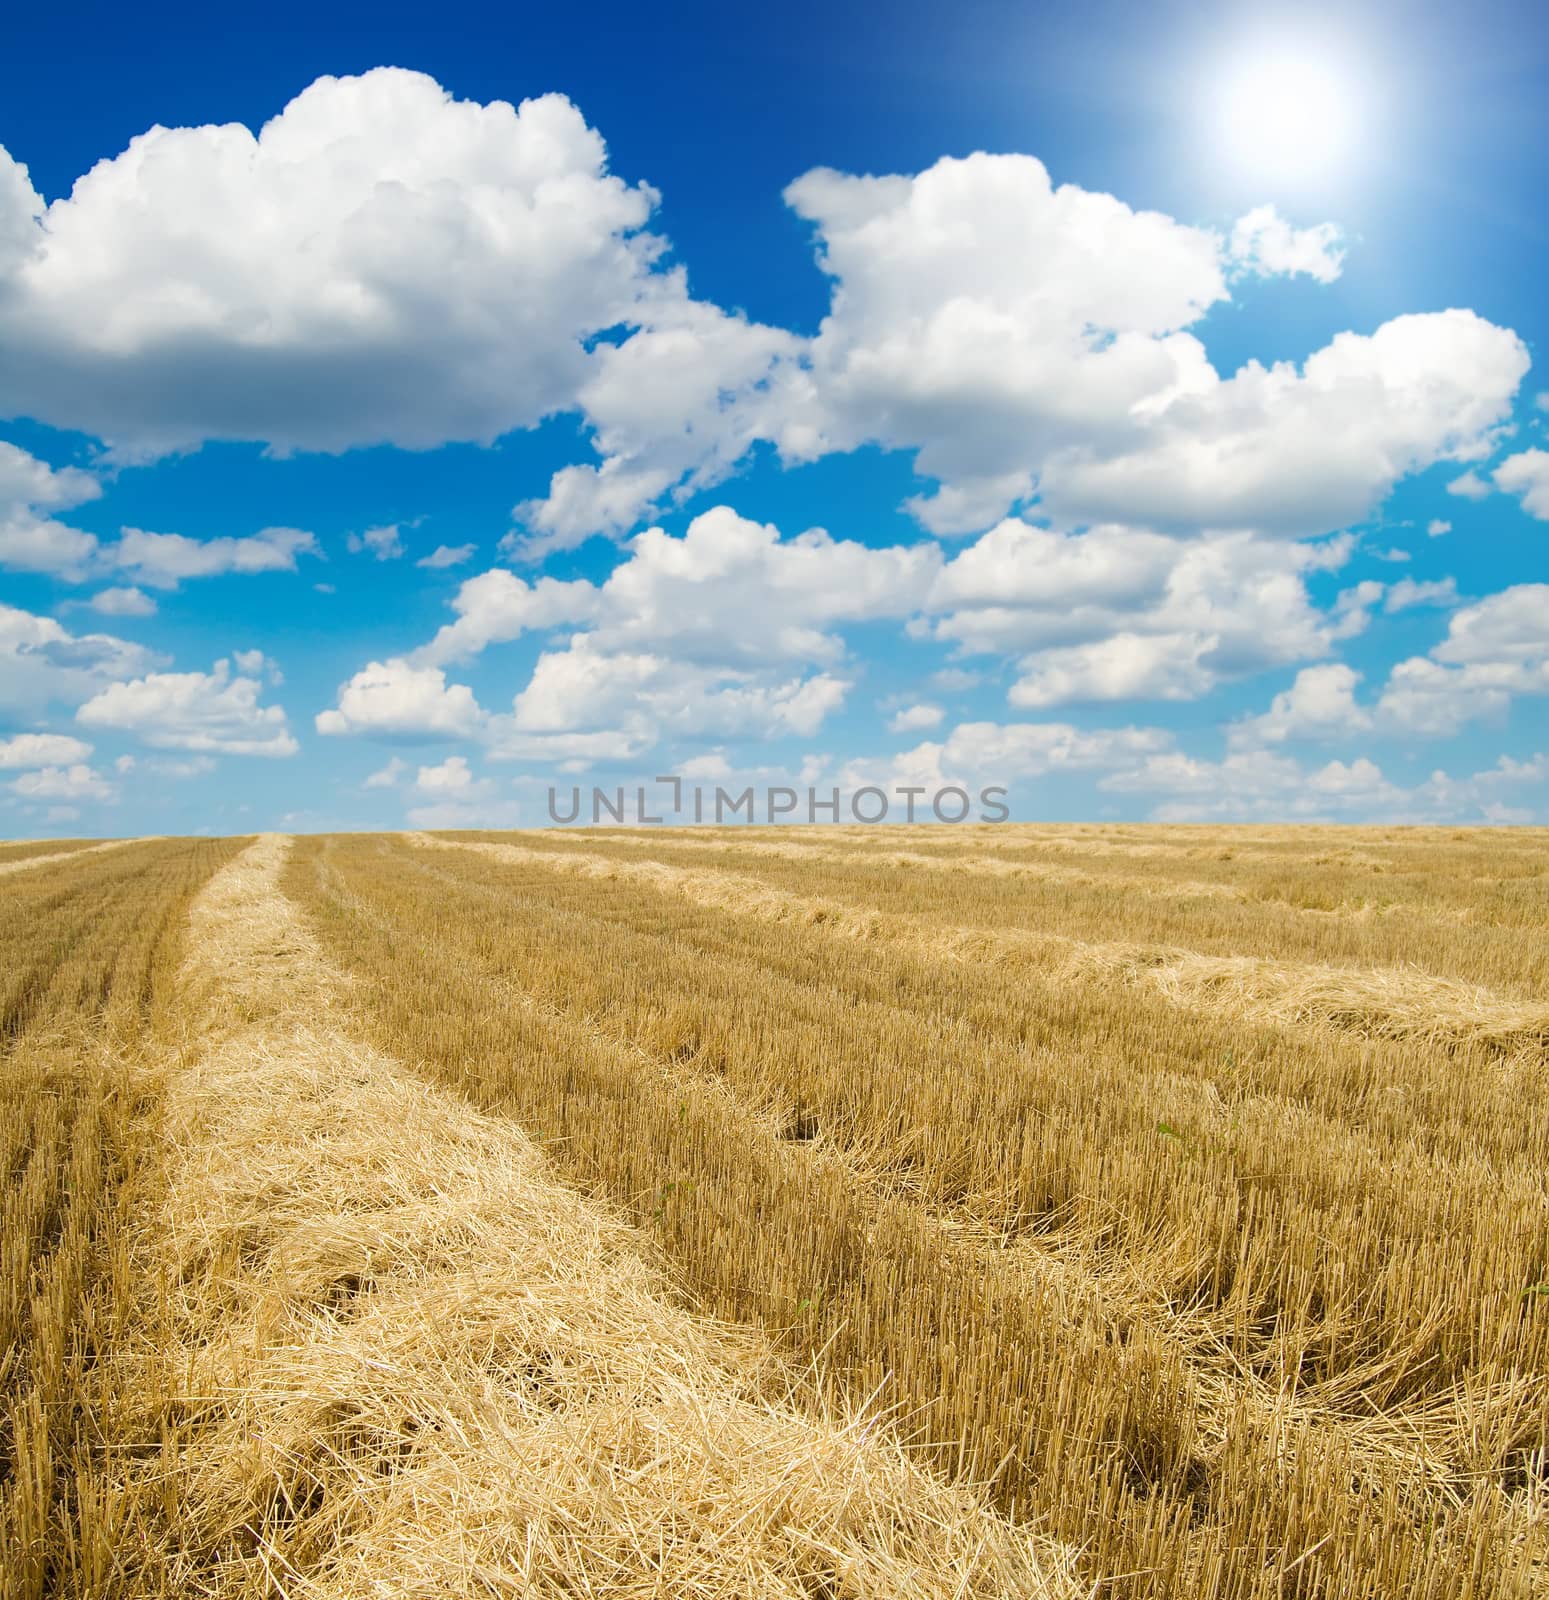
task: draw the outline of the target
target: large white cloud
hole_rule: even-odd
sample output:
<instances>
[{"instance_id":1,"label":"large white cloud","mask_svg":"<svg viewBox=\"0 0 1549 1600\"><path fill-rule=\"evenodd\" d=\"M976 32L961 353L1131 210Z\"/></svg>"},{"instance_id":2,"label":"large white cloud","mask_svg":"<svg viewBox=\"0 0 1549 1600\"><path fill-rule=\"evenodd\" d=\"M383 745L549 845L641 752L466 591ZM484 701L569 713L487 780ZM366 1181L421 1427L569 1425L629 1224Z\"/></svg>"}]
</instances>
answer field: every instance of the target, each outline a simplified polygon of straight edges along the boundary
<instances>
[{"instance_id":1,"label":"large white cloud","mask_svg":"<svg viewBox=\"0 0 1549 1600\"><path fill-rule=\"evenodd\" d=\"M1225 235L1051 179L1032 156L973 154L907 176L857 177L819 168L789 185L786 200L811 225L832 290L829 314L811 339L691 299L683 270L662 268L663 241L647 230L656 195L609 174L602 139L557 95L512 106L455 101L426 76L385 68L352 79L320 78L255 135L241 126L150 130L46 208L11 159L0 156L0 333L12 357L0 378L0 407L95 432L124 454L153 453L213 438L259 439L281 449L488 440L562 410L580 414L597 455L559 470L544 496L516 507L525 555L632 529L656 506L719 481L762 441L792 463L873 443L910 452L932 488L911 504L933 532L976 533L1032 495L1064 526L1111 519L1189 532L1250 528L1288 536L1328 531L1363 517L1399 478L1439 459L1475 459L1506 415L1528 360L1517 337L1464 310L1396 318L1368 334L1344 333L1303 362L1217 374L1193 329L1243 273L1336 275L1342 246L1332 226L1297 227L1261 205Z\"/></svg>"},{"instance_id":2,"label":"large white cloud","mask_svg":"<svg viewBox=\"0 0 1549 1600\"><path fill-rule=\"evenodd\" d=\"M288 729L282 706L261 706L262 683L255 677L232 673L229 660L216 661L211 672L157 673L107 686L78 709L77 720L83 726L131 733L152 748L276 757L294 756L299 747Z\"/></svg>"},{"instance_id":3,"label":"large white cloud","mask_svg":"<svg viewBox=\"0 0 1549 1600\"><path fill-rule=\"evenodd\" d=\"M1181 331L1227 293L1220 239L1157 213L1136 212L1109 196L1052 184L1044 165L1029 156L979 156L939 162L916 177L861 178L819 169L792 183L785 198L817 231L820 263L834 280L832 307L811 350L822 449L850 449L870 441L916 451L917 470L950 486L948 497L918 503L921 518L937 532L973 532L1034 486L1035 474L1052 453L1125 428L1132 408L1168 389L1185 357L1173 349Z\"/></svg>"},{"instance_id":4,"label":"large white cloud","mask_svg":"<svg viewBox=\"0 0 1549 1600\"><path fill-rule=\"evenodd\" d=\"M580 399L603 461L558 472L546 499L517 508L540 547L622 529L660 496L714 481L761 439L791 463L871 444L914 452L916 470L936 486L909 503L927 527L940 534L976 533L1031 496L1067 526L1112 519L1189 532L1248 528L1291 536L1328 532L1365 517L1400 478L1438 460L1478 458L1507 414L1528 362L1520 339L1464 309L1394 318L1369 334L1343 333L1304 361L1218 374L1193 328L1243 273L1337 276L1343 248L1331 224L1296 229L1269 206L1250 211L1226 237L1073 185L1056 186L1033 157L980 155L941 161L915 176L857 177L820 168L788 186L786 200L815 230L820 264L833 280L830 310L815 338L801 343L700 307L677 328L646 332L602 352Z\"/></svg>"},{"instance_id":5,"label":"large white cloud","mask_svg":"<svg viewBox=\"0 0 1549 1600\"><path fill-rule=\"evenodd\" d=\"M941 569L940 551L930 544L873 548L813 529L787 540L778 530L718 506L696 518L680 538L653 527L631 540L628 554L604 582L527 580L497 568L464 581L452 603L457 618L404 660L369 667L343 688L338 706L317 719L323 733L452 733L481 737L498 753L525 759L591 760L596 751L637 753L667 734L771 736L812 733L842 702L851 681L837 669L846 655L845 624L907 617L926 601ZM525 634L579 629L540 655L527 683L515 693L511 713L487 720L467 687L447 682L444 668Z\"/></svg>"},{"instance_id":6,"label":"large white cloud","mask_svg":"<svg viewBox=\"0 0 1549 1600\"><path fill-rule=\"evenodd\" d=\"M809 174L786 191L791 204L816 225L822 263L835 280L832 311L811 351L824 448L848 448L869 440L916 451L917 468L946 486L916 508L938 532L971 532L1036 488L1046 508L1074 524L1106 518L1191 529L1249 527L1303 535L1356 521L1404 474L1443 456L1471 456L1506 414L1528 362L1519 339L1465 311L1397 318L1369 336L1344 333L1302 365L1249 366L1223 380L1188 329L1227 292L1225 267L1234 259L1258 269L1333 275L1334 237L1327 229L1295 231L1264 207L1244 219L1229 246L1215 235L1068 185L1056 189L1031 157L978 157L940 163L913 178L853 178L826 171Z\"/></svg>"},{"instance_id":7,"label":"large white cloud","mask_svg":"<svg viewBox=\"0 0 1549 1600\"><path fill-rule=\"evenodd\" d=\"M707 663L838 660L844 648L836 629L844 624L907 616L924 603L939 570L940 552L934 545L871 547L815 529L784 539L773 525L756 523L720 506L696 518L681 540L651 528L632 542L630 559L619 566L603 586L595 634L598 643L614 648L669 643L674 656Z\"/></svg>"},{"instance_id":8,"label":"large white cloud","mask_svg":"<svg viewBox=\"0 0 1549 1600\"><path fill-rule=\"evenodd\" d=\"M1549 583L1517 584L1456 612L1450 621L1447 637L1432 653L1439 661L1466 666L1508 665L1525 669L1536 683L1549 647Z\"/></svg>"},{"instance_id":9,"label":"large white cloud","mask_svg":"<svg viewBox=\"0 0 1549 1600\"><path fill-rule=\"evenodd\" d=\"M1184 633L1141 634L1125 631L1089 644L1045 650L1024 658L1022 676L1013 684L1008 697L1013 707L1039 709L1075 703L1127 700L1192 700L1209 691L1216 679L1202 659L1217 641L1208 636Z\"/></svg>"},{"instance_id":10,"label":"large white cloud","mask_svg":"<svg viewBox=\"0 0 1549 1600\"><path fill-rule=\"evenodd\" d=\"M126 453L156 453L214 438L262 440L279 447L334 450L381 442L421 448L451 439L488 440L571 404L590 367L582 341L637 314L660 243L643 231L656 197L607 173L605 145L570 102L554 94L513 106L456 101L426 75L384 67L355 78L319 78L255 135L242 125L152 129L78 180L70 196L45 207L13 159L0 153L0 336L9 352L0 376L0 409L90 431Z\"/></svg>"},{"instance_id":11,"label":"large white cloud","mask_svg":"<svg viewBox=\"0 0 1549 1600\"><path fill-rule=\"evenodd\" d=\"M720 506L697 517L680 538L652 528L631 540L627 555L603 583L524 578L498 568L465 580L451 604L457 617L407 658L366 668L317 721L321 732L472 736L528 759L544 758L534 740L587 734L636 753L669 734L768 735L816 730L849 688L847 627L872 620L906 621L910 635L952 645L962 654L1012 657L1016 667L1008 703L1029 711L1091 701L1194 699L1224 681L1276 666L1322 658L1366 625L1373 607L1452 599L1450 585L1393 587L1369 580L1343 591L1332 606L1315 604L1309 583L1346 563L1356 546L1352 537L1295 543L1240 533L1193 538L1110 524L1072 534L1009 518L947 561L935 543L871 547L813 530L792 538ZM526 634L553 635L507 714L484 712L466 686L447 681L446 668Z\"/></svg>"},{"instance_id":12,"label":"large white cloud","mask_svg":"<svg viewBox=\"0 0 1549 1600\"><path fill-rule=\"evenodd\" d=\"M451 603L458 619L441 627L433 639L409 658L416 666L443 665L470 659L492 645L510 642L530 632L586 621L595 616L598 605L597 586L585 580L563 581L543 577L531 583L502 568L495 568L463 581Z\"/></svg>"}]
</instances>

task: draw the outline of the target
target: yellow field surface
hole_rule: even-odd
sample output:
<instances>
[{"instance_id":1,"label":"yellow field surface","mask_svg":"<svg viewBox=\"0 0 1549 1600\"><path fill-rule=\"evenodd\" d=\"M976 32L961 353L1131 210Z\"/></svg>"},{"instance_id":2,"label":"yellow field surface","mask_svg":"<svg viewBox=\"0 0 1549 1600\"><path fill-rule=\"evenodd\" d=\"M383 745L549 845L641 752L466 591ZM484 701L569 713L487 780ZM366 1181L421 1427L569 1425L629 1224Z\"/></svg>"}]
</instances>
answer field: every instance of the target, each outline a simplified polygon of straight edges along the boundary
<instances>
[{"instance_id":1,"label":"yellow field surface","mask_svg":"<svg viewBox=\"0 0 1549 1600\"><path fill-rule=\"evenodd\" d=\"M996 826L355 836L40 848L0 882L5 1201L4 1594L793 1596L1525 1597L1549 1594L1549 833L1536 830Z\"/></svg>"}]
</instances>

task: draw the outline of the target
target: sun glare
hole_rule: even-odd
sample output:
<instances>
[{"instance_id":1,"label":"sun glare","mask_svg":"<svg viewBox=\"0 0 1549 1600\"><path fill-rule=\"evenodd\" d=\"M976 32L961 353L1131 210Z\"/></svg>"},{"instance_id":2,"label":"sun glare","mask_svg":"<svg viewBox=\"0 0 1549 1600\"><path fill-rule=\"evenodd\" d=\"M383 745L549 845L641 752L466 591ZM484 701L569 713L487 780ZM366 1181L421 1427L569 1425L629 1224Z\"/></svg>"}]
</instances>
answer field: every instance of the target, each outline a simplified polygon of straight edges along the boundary
<instances>
[{"instance_id":1,"label":"sun glare","mask_svg":"<svg viewBox=\"0 0 1549 1600\"><path fill-rule=\"evenodd\" d=\"M1254 177L1285 182L1316 180L1329 175L1354 154L1356 94L1346 75L1330 62L1315 56L1268 51L1228 66L1221 81L1215 132L1224 159Z\"/></svg>"}]
</instances>

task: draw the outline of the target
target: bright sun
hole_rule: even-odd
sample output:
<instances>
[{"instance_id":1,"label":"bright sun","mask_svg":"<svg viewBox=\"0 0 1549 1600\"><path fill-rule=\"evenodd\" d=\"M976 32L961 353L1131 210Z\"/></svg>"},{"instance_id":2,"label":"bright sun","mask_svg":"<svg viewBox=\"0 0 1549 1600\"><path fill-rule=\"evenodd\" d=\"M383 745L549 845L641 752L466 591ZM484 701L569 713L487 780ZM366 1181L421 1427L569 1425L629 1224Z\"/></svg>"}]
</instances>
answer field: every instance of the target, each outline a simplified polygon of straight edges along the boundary
<instances>
[{"instance_id":1,"label":"bright sun","mask_svg":"<svg viewBox=\"0 0 1549 1600\"><path fill-rule=\"evenodd\" d=\"M1344 76L1327 61L1314 57L1267 51L1228 67L1222 78L1215 132L1225 158L1253 177L1284 182L1313 181L1333 174L1354 153L1356 93Z\"/></svg>"}]
</instances>

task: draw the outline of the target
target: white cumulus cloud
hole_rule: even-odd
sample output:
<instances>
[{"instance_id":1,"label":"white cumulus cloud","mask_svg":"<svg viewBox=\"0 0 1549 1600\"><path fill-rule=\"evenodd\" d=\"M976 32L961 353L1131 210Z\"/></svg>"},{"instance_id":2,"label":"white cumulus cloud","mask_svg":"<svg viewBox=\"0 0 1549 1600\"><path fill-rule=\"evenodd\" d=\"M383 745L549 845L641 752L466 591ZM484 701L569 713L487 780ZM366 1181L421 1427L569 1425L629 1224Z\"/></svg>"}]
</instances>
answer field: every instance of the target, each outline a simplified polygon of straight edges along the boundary
<instances>
[{"instance_id":1,"label":"white cumulus cloud","mask_svg":"<svg viewBox=\"0 0 1549 1600\"><path fill-rule=\"evenodd\" d=\"M1344 663L1330 662L1301 669L1291 687L1275 695L1269 710L1261 715L1240 720L1228 729L1231 744L1244 747L1280 744L1288 740L1311 739L1335 739L1370 730L1372 723L1369 712L1355 702L1354 694L1361 675Z\"/></svg>"},{"instance_id":2,"label":"white cumulus cloud","mask_svg":"<svg viewBox=\"0 0 1549 1600\"><path fill-rule=\"evenodd\" d=\"M1379 715L1400 731L1447 737L1469 723L1502 714L1514 696L1549 694L1549 584L1521 584L1508 588L1453 613L1446 638L1424 657L1410 657L1393 666L1378 705Z\"/></svg>"},{"instance_id":3,"label":"white cumulus cloud","mask_svg":"<svg viewBox=\"0 0 1549 1600\"><path fill-rule=\"evenodd\" d=\"M155 599L136 586L112 586L93 595L88 603L89 608L101 615L114 616L146 617L156 614L157 606Z\"/></svg>"},{"instance_id":4,"label":"white cumulus cloud","mask_svg":"<svg viewBox=\"0 0 1549 1600\"><path fill-rule=\"evenodd\" d=\"M97 692L106 682L150 670L162 660L155 653L139 645L105 633L72 634L56 620L0 603L0 709L33 712L54 701L76 704Z\"/></svg>"},{"instance_id":5,"label":"white cumulus cloud","mask_svg":"<svg viewBox=\"0 0 1549 1600\"><path fill-rule=\"evenodd\" d=\"M174 589L181 581L232 574L251 574L296 570L298 554L317 554L317 541L311 532L274 526L249 537L222 536L201 541L177 534L158 533L126 527L117 543L104 552L111 565L140 582L157 588Z\"/></svg>"},{"instance_id":6,"label":"white cumulus cloud","mask_svg":"<svg viewBox=\"0 0 1549 1600\"><path fill-rule=\"evenodd\" d=\"M378 561L386 561L401 558L405 552L398 524L371 527L359 534L350 534L347 539L347 547L351 553L369 553Z\"/></svg>"},{"instance_id":7,"label":"white cumulus cloud","mask_svg":"<svg viewBox=\"0 0 1549 1600\"><path fill-rule=\"evenodd\" d=\"M1493 480L1498 488L1519 498L1525 510L1538 520L1549 521L1549 451L1533 448L1508 456L1494 471Z\"/></svg>"},{"instance_id":8,"label":"white cumulus cloud","mask_svg":"<svg viewBox=\"0 0 1549 1600\"><path fill-rule=\"evenodd\" d=\"M45 207L13 160L0 152L0 334L11 355L0 378L0 409L91 432L125 454L155 454L212 439L260 440L280 448L336 450L382 442L424 448L455 439L487 441L570 405L589 367L583 340L636 314L660 243L644 232L656 196L608 174L604 142L566 98L552 94L521 104L460 102L421 73L385 67L351 78L321 77L263 126L154 127L78 180L69 196Z\"/></svg>"},{"instance_id":9,"label":"white cumulus cloud","mask_svg":"<svg viewBox=\"0 0 1549 1600\"><path fill-rule=\"evenodd\" d=\"M38 802L60 802L93 801L109 803L117 799L116 787L94 769L82 762L67 767L50 766L34 771L25 772L9 784L11 791L25 801ZM70 816L76 815L71 811L63 814Z\"/></svg>"},{"instance_id":10,"label":"white cumulus cloud","mask_svg":"<svg viewBox=\"0 0 1549 1600\"><path fill-rule=\"evenodd\" d=\"M1231 230L1229 256L1244 269L1264 275L1306 274L1321 283L1331 283L1339 276L1345 254L1340 231L1334 224L1325 223L1297 229L1281 217L1272 204L1257 207L1240 218Z\"/></svg>"},{"instance_id":11,"label":"white cumulus cloud","mask_svg":"<svg viewBox=\"0 0 1549 1600\"><path fill-rule=\"evenodd\" d=\"M431 570L440 570L464 564L471 558L477 547L471 542L456 547L440 545L428 555L419 559L415 564L419 568Z\"/></svg>"},{"instance_id":12,"label":"white cumulus cloud","mask_svg":"<svg viewBox=\"0 0 1549 1600\"><path fill-rule=\"evenodd\" d=\"M897 711L888 721L888 730L894 733L917 732L939 726L944 719L945 713L942 707L928 702L918 702L906 706Z\"/></svg>"},{"instance_id":13,"label":"white cumulus cloud","mask_svg":"<svg viewBox=\"0 0 1549 1600\"><path fill-rule=\"evenodd\" d=\"M152 748L276 757L294 756L299 747L288 729L283 707L261 705L262 684L255 676L233 675L229 660L216 661L211 672L153 673L130 681L111 684L82 705L75 716L83 726L131 733Z\"/></svg>"},{"instance_id":14,"label":"white cumulus cloud","mask_svg":"<svg viewBox=\"0 0 1549 1600\"><path fill-rule=\"evenodd\" d=\"M468 686L448 683L443 670L432 666L415 666L398 657L382 662L372 661L341 687L337 707L320 712L314 721L318 732L327 735L367 734L390 737L454 738L475 736L481 729L486 717Z\"/></svg>"},{"instance_id":15,"label":"white cumulus cloud","mask_svg":"<svg viewBox=\"0 0 1549 1600\"><path fill-rule=\"evenodd\" d=\"M1231 533L1188 539L1111 523L1067 534L1008 518L947 563L928 598L930 634L970 654L1016 656L1019 674L1011 693L1011 703L1028 708L1132 698L1167 700L1196 698L1222 681L1269 667L1325 656L1336 639L1359 630L1384 590L1375 582L1348 592L1330 613L1314 604L1307 580L1344 564L1353 547L1347 539L1302 544Z\"/></svg>"},{"instance_id":16,"label":"white cumulus cloud","mask_svg":"<svg viewBox=\"0 0 1549 1600\"><path fill-rule=\"evenodd\" d=\"M91 752L92 746L74 737L47 733L24 733L0 740L0 769L39 768L47 766L65 766L84 762Z\"/></svg>"}]
</instances>

